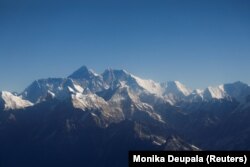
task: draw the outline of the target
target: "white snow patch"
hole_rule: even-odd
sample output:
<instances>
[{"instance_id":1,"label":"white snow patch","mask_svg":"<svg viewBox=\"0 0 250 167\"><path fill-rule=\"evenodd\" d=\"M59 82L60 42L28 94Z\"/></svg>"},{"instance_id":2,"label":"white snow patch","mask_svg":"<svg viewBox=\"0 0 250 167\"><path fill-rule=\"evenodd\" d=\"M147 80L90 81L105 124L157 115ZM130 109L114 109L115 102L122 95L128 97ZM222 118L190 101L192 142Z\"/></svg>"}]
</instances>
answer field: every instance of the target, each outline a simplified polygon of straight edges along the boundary
<instances>
[{"instance_id":1,"label":"white snow patch","mask_svg":"<svg viewBox=\"0 0 250 167\"><path fill-rule=\"evenodd\" d=\"M30 102L26 100L24 100L20 97L16 96L11 93L6 91L2 91L1 94L1 96L5 103L4 105L5 105L4 109L6 110L13 109L19 109L23 108L34 105Z\"/></svg>"},{"instance_id":2,"label":"white snow patch","mask_svg":"<svg viewBox=\"0 0 250 167\"><path fill-rule=\"evenodd\" d=\"M48 95L49 93L52 97L53 99L55 96L55 95L52 91L48 90Z\"/></svg>"},{"instance_id":3,"label":"white snow patch","mask_svg":"<svg viewBox=\"0 0 250 167\"><path fill-rule=\"evenodd\" d=\"M159 96L163 94L163 89L160 84L155 82L152 80L145 80L140 78L133 75L131 75L136 81L138 84L140 86L149 92L153 94L159 95Z\"/></svg>"},{"instance_id":4,"label":"white snow patch","mask_svg":"<svg viewBox=\"0 0 250 167\"><path fill-rule=\"evenodd\" d=\"M192 148L196 150L200 150L201 149L195 146L196 145L191 145Z\"/></svg>"},{"instance_id":5,"label":"white snow patch","mask_svg":"<svg viewBox=\"0 0 250 167\"><path fill-rule=\"evenodd\" d=\"M68 87L69 92L74 93L75 93L74 89L69 86Z\"/></svg>"},{"instance_id":6,"label":"white snow patch","mask_svg":"<svg viewBox=\"0 0 250 167\"><path fill-rule=\"evenodd\" d=\"M225 90L224 92L224 87L225 86L221 85L217 87L208 87L208 91L209 91L213 99L214 98L219 99L223 99L226 95Z\"/></svg>"},{"instance_id":7,"label":"white snow patch","mask_svg":"<svg viewBox=\"0 0 250 167\"><path fill-rule=\"evenodd\" d=\"M200 89L195 89L192 93L192 95L198 96L202 98L203 100L204 96L204 90Z\"/></svg>"},{"instance_id":8,"label":"white snow patch","mask_svg":"<svg viewBox=\"0 0 250 167\"><path fill-rule=\"evenodd\" d=\"M98 109L102 108L102 106L106 104L105 100L100 97L99 97L96 95L91 93L89 94L85 94L77 93L72 95L72 101L75 108L79 108L83 110L90 109Z\"/></svg>"},{"instance_id":9,"label":"white snow patch","mask_svg":"<svg viewBox=\"0 0 250 167\"><path fill-rule=\"evenodd\" d=\"M79 85L73 84L74 87L76 91L79 91L77 92L81 93L85 90Z\"/></svg>"},{"instance_id":10,"label":"white snow patch","mask_svg":"<svg viewBox=\"0 0 250 167\"><path fill-rule=\"evenodd\" d=\"M179 90L180 91L186 96L187 96L192 92L186 88L185 85L184 85L178 81L174 81L174 82Z\"/></svg>"},{"instance_id":11,"label":"white snow patch","mask_svg":"<svg viewBox=\"0 0 250 167\"><path fill-rule=\"evenodd\" d=\"M99 76L94 70L90 69L88 70L95 76Z\"/></svg>"}]
</instances>

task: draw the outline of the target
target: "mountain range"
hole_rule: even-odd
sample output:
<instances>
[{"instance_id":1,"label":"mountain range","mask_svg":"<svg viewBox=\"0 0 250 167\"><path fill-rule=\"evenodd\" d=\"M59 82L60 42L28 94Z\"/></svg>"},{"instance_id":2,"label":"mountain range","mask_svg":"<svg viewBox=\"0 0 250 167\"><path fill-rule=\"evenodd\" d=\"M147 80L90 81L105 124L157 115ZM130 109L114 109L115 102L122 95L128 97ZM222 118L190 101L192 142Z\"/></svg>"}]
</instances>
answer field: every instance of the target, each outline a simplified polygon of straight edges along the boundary
<instances>
[{"instance_id":1,"label":"mountain range","mask_svg":"<svg viewBox=\"0 0 250 167\"><path fill-rule=\"evenodd\" d=\"M105 166L109 167L116 166L128 166L127 158L129 150L250 150L250 86L239 81L237 82L224 84L214 87L209 86L203 90L198 89L192 90L178 81L171 81L164 83L159 83L152 80L143 79L123 70L107 69L102 74L98 74L84 65L66 78L54 78L40 79L33 82L22 93L13 93L5 91L0 91L0 142L2 146L0 150L0 166L44 166Z\"/></svg>"}]
</instances>

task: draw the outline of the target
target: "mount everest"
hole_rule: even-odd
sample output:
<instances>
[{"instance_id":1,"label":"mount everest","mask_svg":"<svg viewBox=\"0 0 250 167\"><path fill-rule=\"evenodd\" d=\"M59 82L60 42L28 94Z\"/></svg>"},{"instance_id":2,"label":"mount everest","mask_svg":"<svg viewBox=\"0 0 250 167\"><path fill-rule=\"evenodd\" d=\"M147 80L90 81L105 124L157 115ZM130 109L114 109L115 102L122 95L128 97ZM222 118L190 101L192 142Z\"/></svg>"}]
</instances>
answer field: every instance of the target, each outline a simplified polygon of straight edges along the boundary
<instances>
[{"instance_id":1,"label":"mount everest","mask_svg":"<svg viewBox=\"0 0 250 167\"><path fill-rule=\"evenodd\" d=\"M30 85L20 94L16 94L14 95L4 90L1 94L1 99L10 104L12 102L19 104L19 105L14 104L8 108L12 109L29 106L33 103L36 104L45 100L49 97L63 100L64 99L69 98L78 93L83 94L93 93L97 95L101 93L110 91L111 92L126 87L131 92L138 96L142 94L147 94L161 99L169 104L174 105L179 102L206 101L223 99L230 100L234 99L241 103L245 102L248 95L250 95L250 86L239 81L234 83L221 85L214 87L209 86L209 87L203 90L198 89L192 90L187 87L178 81L170 81L166 83L158 83L151 80L145 80L131 74L124 70L119 70L107 69L101 74L96 74L93 70L89 69L85 66L83 66L66 78L56 78L40 79L35 81ZM7 99L3 97L10 97ZM98 96L104 98L106 97Z\"/></svg>"},{"instance_id":2,"label":"mount everest","mask_svg":"<svg viewBox=\"0 0 250 167\"><path fill-rule=\"evenodd\" d=\"M140 78L123 70L106 69L102 74L98 74L84 66L64 78L54 78L40 79L33 82L20 94L3 91L0 94L0 141L3 146L0 152L2 159L2 164L6 166L15 166L20 163L29 166L68 166L72 165L97 166L126 166L127 150L250 150L250 122L250 85L240 82L225 84L214 87L209 87L203 90L191 90L177 80L164 83L160 83ZM122 153L112 165L109 161L116 152ZM98 161L86 161L94 156L98 156ZM8 155L12 155L18 160L13 163ZM49 160L53 164L47 164L43 159ZM57 161L58 156L61 161Z\"/></svg>"}]
</instances>

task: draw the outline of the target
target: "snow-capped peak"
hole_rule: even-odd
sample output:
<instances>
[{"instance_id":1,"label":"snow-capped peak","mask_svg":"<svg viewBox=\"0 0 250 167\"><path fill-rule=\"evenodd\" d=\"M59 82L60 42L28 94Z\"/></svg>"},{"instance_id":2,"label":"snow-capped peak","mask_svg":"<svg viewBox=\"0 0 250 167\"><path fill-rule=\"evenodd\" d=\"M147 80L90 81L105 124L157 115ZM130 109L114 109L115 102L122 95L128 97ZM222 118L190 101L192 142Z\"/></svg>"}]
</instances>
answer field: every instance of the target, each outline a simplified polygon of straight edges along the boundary
<instances>
[{"instance_id":1,"label":"snow-capped peak","mask_svg":"<svg viewBox=\"0 0 250 167\"><path fill-rule=\"evenodd\" d=\"M163 90L162 86L158 83L157 83L152 80L145 80L140 78L133 75L131 75L136 81L140 87L144 88L144 89L153 94L155 94L159 96L163 94Z\"/></svg>"},{"instance_id":2,"label":"snow-capped peak","mask_svg":"<svg viewBox=\"0 0 250 167\"><path fill-rule=\"evenodd\" d=\"M227 98L228 99L235 99L240 102L245 102L247 96L250 95L250 88L248 85L241 82L237 82L232 84L228 84L222 85L215 87L209 87L203 90L196 90L192 91L184 85L178 81L172 81L162 84L149 80L143 79L127 72L128 71L122 70L108 69L104 71L101 75L96 74L93 70L89 69L85 66L83 66L66 78L56 78L40 79L34 82L21 94L23 99L28 100L33 103L38 103L42 101L47 99L47 96L55 98L61 100L67 99L73 94L79 93L83 94L87 92L97 94L111 94L119 87L126 87L137 96L149 95L153 95L163 99L165 101L167 101L171 104L175 104L182 101L195 101Z\"/></svg>"},{"instance_id":3,"label":"snow-capped peak","mask_svg":"<svg viewBox=\"0 0 250 167\"><path fill-rule=\"evenodd\" d=\"M166 89L165 94L170 94L168 93L172 94L188 96L191 92L191 90L187 88L185 88L187 87L178 81L169 81L168 83L167 81L167 85Z\"/></svg>"},{"instance_id":4,"label":"snow-capped peak","mask_svg":"<svg viewBox=\"0 0 250 167\"><path fill-rule=\"evenodd\" d=\"M93 69L89 69L85 66L83 66L81 67L70 75L69 74L68 78L79 79L91 79L91 78L99 76L99 75L92 70Z\"/></svg>"},{"instance_id":5,"label":"snow-capped peak","mask_svg":"<svg viewBox=\"0 0 250 167\"><path fill-rule=\"evenodd\" d=\"M62 79L64 78L49 78L47 79L41 79L33 82L30 86L26 88L22 94L22 97L34 103L38 103L45 100L48 95L54 98L60 99L64 99L69 97L71 93L79 92L82 93L84 89L81 85L80 85L74 80L70 78Z\"/></svg>"},{"instance_id":6,"label":"snow-capped peak","mask_svg":"<svg viewBox=\"0 0 250 167\"><path fill-rule=\"evenodd\" d=\"M225 93L223 85L219 85L218 87L208 87L208 89L212 97L212 98L221 99L225 97L226 95L226 93Z\"/></svg>"},{"instance_id":7,"label":"snow-capped peak","mask_svg":"<svg viewBox=\"0 0 250 167\"><path fill-rule=\"evenodd\" d=\"M231 99L233 98L239 102L243 102L243 104L246 100L246 98L249 94L250 96L250 88L248 85L238 81L238 82L226 84L222 84L218 86L210 86L203 90L194 90L192 93L192 97L198 96L205 100L216 99Z\"/></svg>"},{"instance_id":8,"label":"snow-capped peak","mask_svg":"<svg viewBox=\"0 0 250 167\"><path fill-rule=\"evenodd\" d=\"M192 92L190 90L185 87L185 85L184 85L178 81L174 81L174 82L179 90L186 96L187 96Z\"/></svg>"},{"instance_id":9,"label":"snow-capped peak","mask_svg":"<svg viewBox=\"0 0 250 167\"><path fill-rule=\"evenodd\" d=\"M230 84L224 84L224 89L227 93L230 96L236 99L236 100L240 102L245 102L246 100L246 98L249 94L250 96L250 86L242 82L238 81L239 82L235 82Z\"/></svg>"},{"instance_id":10,"label":"snow-capped peak","mask_svg":"<svg viewBox=\"0 0 250 167\"><path fill-rule=\"evenodd\" d=\"M163 90L162 86L158 83L157 83L152 80L148 80L142 79L136 76L131 74L125 70L120 70L106 69L102 75L103 76L103 80L112 87L113 85L118 83L123 86L126 85L133 89L144 89L151 94L162 95L163 91Z\"/></svg>"},{"instance_id":11,"label":"snow-capped peak","mask_svg":"<svg viewBox=\"0 0 250 167\"><path fill-rule=\"evenodd\" d=\"M131 78L131 73L130 75L127 71L123 70L115 70L108 68L110 69L107 69L101 74L103 81L106 85L108 85L109 88L114 88L118 86L116 85L120 85L121 82L125 83L129 82Z\"/></svg>"},{"instance_id":12,"label":"snow-capped peak","mask_svg":"<svg viewBox=\"0 0 250 167\"><path fill-rule=\"evenodd\" d=\"M12 93L6 91L2 91L1 93L0 91L0 97L2 101L3 99L4 105L4 110L15 109L19 109L23 108L34 105L30 102L26 100L23 100L21 97L13 95Z\"/></svg>"}]
</instances>

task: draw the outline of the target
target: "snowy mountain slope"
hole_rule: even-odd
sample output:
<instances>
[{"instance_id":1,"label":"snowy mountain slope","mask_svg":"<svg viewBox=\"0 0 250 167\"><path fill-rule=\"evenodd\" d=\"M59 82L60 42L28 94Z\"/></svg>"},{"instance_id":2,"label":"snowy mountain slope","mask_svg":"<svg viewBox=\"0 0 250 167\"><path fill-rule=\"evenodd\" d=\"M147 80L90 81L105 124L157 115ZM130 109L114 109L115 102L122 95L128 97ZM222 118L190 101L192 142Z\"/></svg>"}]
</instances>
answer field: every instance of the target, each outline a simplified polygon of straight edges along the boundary
<instances>
[{"instance_id":1,"label":"snowy mountain slope","mask_svg":"<svg viewBox=\"0 0 250 167\"><path fill-rule=\"evenodd\" d=\"M33 105L32 103L26 100L24 100L20 97L12 94L12 93L6 91L2 91L1 93L0 91L0 98L3 104L4 111L5 110L10 110L19 109L31 106Z\"/></svg>"},{"instance_id":2,"label":"snowy mountain slope","mask_svg":"<svg viewBox=\"0 0 250 167\"><path fill-rule=\"evenodd\" d=\"M59 99L64 99L69 98L71 93L78 92L82 93L84 89L74 81L72 79L64 78L49 78L47 79L40 79L35 81L29 86L25 89L21 95L23 98L28 100L34 103L38 103L44 100L49 96L55 97Z\"/></svg>"},{"instance_id":3,"label":"snowy mountain slope","mask_svg":"<svg viewBox=\"0 0 250 167\"><path fill-rule=\"evenodd\" d=\"M203 90L201 90L197 89L192 92L189 98L190 99L194 98L195 99L205 100L208 101L214 99L220 100L221 99L232 100L232 98L236 100L241 103L242 103L246 102L246 98L249 94L250 96L250 87L246 84L238 81L238 82L226 84L224 84L217 86L213 86L215 87L210 86L207 88Z\"/></svg>"},{"instance_id":4,"label":"snowy mountain slope","mask_svg":"<svg viewBox=\"0 0 250 167\"><path fill-rule=\"evenodd\" d=\"M125 85L129 87L131 91L137 94L138 97L140 93L146 92L161 96L163 89L160 84L156 83L151 80L144 80L129 73L124 70L114 70L108 69L101 75L96 74L92 70L88 70L85 66L83 66L67 78L56 78L40 79L35 81L21 93L22 97L33 102L34 103L38 103L44 100L49 96L59 99L65 99L70 97L72 93L84 93L89 92L96 93L109 90L114 90L119 87Z\"/></svg>"},{"instance_id":5,"label":"snowy mountain slope","mask_svg":"<svg viewBox=\"0 0 250 167\"><path fill-rule=\"evenodd\" d=\"M127 156L127 149L144 149L179 150L220 149L243 149L250 150L249 120L250 116L250 89L248 85L240 82L209 87L203 90L197 89L191 90L178 81L172 81L165 84L143 79L124 70L107 69L102 74L98 74L84 66L65 78L52 78L36 80L19 96L6 92L1 92L0 103L3 109L11 109L11 112L0 112L0 140L6 148L0 150L1 155L12 155L6 153L16 137L20 137L23 145L22 150L30 145L30 155L33 155L34 149L45 151L38 155L38 159L49 152L59 151L59 156L63 147L66 151L65 157L71 155L67 151L71 149L71 154L77 150L83 155L89 156L89 152L93 151L93 156L100 155L105 160L107 152L113 157L113 153L120 151L123 147ZM21 111L14 109L25 108ZM14 143L20 142L17 139ZM12 121L14 117L16 121Z\"/></svg>"},{"instance_id":6,"label":"snowy mountain slope","mask_svg":"<svg viewBox=\"0 0 250 167\"><path fill-rule=\"evenodd\" d=\"M68 78L79 79L84 79L89 80L96 77L99 77L99 75L95 73L92 69L89 69L85 66L83 66L81 67L74 72L70 75L69 74Z\"/></svg>"},{"instance_id":7,"label":"snowy mountain slope","mask_svg":"<svg viewBox=\"0 0 250 167\"><path fill-rule=\"evenodd\" d=\"M29 87L25 89L21 96L25 99L29 100L33 103L38 103L45 100L48 96L54 98L61 99L65 99L70 98L72 93L83 93L90 92L102 97L107 100L111 97L115 90L121 86L125 86L129 87L129 90L143 102L142 97L146 95L152 97L150 98L155 100L160 98L164 101L172 105L182 102L200 102L205 101L220 100L224 99L229 100L233 98L240 102L244 102L246 97L246 96L250 94L250 87L246 84L239 82L211 87L210 85L207 89L201 90L197 89L193 91L178 81L170 81L165 84L156 82L149 80L142 79L124 70L107 69L100 75L96 73L92 70L87 68L86 66L82 66L66 78L54 78L42 79L34 81Z\"/></svg>"},{"instance_id":8,"label":"snowy mountain slope","mask_svg":"<svg viewBox=\"0 0 250 167\"><path fill-rule=\"evenodd\" d=\"M160 83L157 83L152 80L145 80L140 78L133 75L131 75L136 81L140 87L144 88L146 90L150 93L160 96L162 96L164 89Z\"/></svg>"},{"instance_id":9,"label":"snowy mountain slope","mask_svg":"<svg viewBox=\"0 0 250 167\"><path fill-rule=\"evenodd\" d=\"M227 97L227 93L224 90L224 86L222 85L217 86L219 87L212 87L210 86L204 90L203 95L204 99L208 100L211 99L222 99Z\"/></svg>"},{"instance_id":10,"label":"snowy mountain slope","mask_svg":"<svg viewBox=\"0 0 250 167\"><path fill-rule=\"evenodd\" d=\"M191 94L190 94L188 98L190 102L197 102L205 100L204 99L204 90L200 89L196 89L194 90L193 90Z\"/></svg>"},{"instance_id":11,"label":"snowy mountain slope","mask_svg":"<svg viewBox=\"0 0 250 167\"><path fill-rule=\"evenodd\" d=\"M153 107L148 103L143 102L137 94L127 86L125 84L117 89L111 98L111 99L108 100L108 102L111 108L114 108L118 113L118 111L122 113L125 119L135 119L139 113L148 117L154 120L156 120L160 122L164 122L160 115L156 112L155 111Z\"/></svg>"},{"instance_id":12,"label":"snowy mountain slope","mask_svg":"<svg viewBox=\"0 0 250 167\"><path fill-rule=\"evenodd\" d=\"M165 95L171 94L179 96L188 96L191 92L191 90L187 88L185 88L187 87L178 81L169 81L168 83L167 81L166 89L164 93L165 93Z\"/></svg>"},{"instance_id":13,"label":"snowy mountain slope","mask_svg":"<svg viewBox=\"0 0 250 167\"><path fill-rule=\"evenodd\" d=\"M139 91L141 88L136 81L132 76L131 74L124 70L119 70L107 69L101 74L103 78L103 81L108 85L111 90L115 89L121 86L126 85L128 86L135 91Z\"/></svg>"},{"instance_id":14,"label":"snowy mountain slope","mask_svg":"<svg viewBox=\"0 0 250 167\"><path fill-rule=\"evenodd\" d=\"M102 74L104 82L108 84L110 88L115 89L113 88L117 87L122 84L124 85L124 84L128 86L133 90L138 92L145 91L150 92L148 93L155 94L161 96L163 92L164 88L161 86L162 85L151 80L148 80L142 79L132 74L131 74L124 70L118 70L108 69L106 70L105 70L103 74Z\"/></svg>"},{"instance_id":15,"label":"snowy mountain slope","mask_svg":"<svg viewBox=\"0 0 250 167\"><path fill-rule=\"evenodd\" d=\"M103 77L94 72L92 69L88 69L86 66L83 66L77 70L67 77L68 78L73 80L79 85L83 88L88 88L91 92L95 92L102 91L104 89L108 89L109 86L103 81Z\"/></svg>"},{"instance_id":16,"label":"snowy mountain slope","mask_svg":"<svg viewBox=\"0 0 250 167\"><path fill-rule=\"evenodd\" d=\"M173 105L178 102L187 100L187 97L191 94L191 90L187 88L185 88L187 87L178 81L170 81L168 82L167 82L165 90L163 94L164 95L164 99L169 102L169 103Z\"/></svg>"},{"instance_id":17,"label":"snowy mountain slope","mask_svg":"<svg viewBox=\"0 0 250 167\"><path fill-rule=\"evenodd\" d=\"M74 107L84 110L89 109L101 109L102 107L103 106L108 104L105 101L105 100L98 96L94 94L90 93L86 94L76 93L77 94L72 94L72 100Z\"/></svg>"},{"instance_id":18,"label":"snowy mountain slope","mask_svg":"<svg viewBox=\"0 0 250 167\"><path fill-rule=\"evenodd\" d=\"M124 118L122 111L119 112L109 105L109 103L107 102L102 98L90 92L86 94L77 93L71 95L73 107L80 109L85 112L89 112L93 118L97 121L100 126L104 126L105 127L114 122L119 122L125 119Z\"/></svg>"},{"instance_id":19,"label":"snowy mountain slope","mask_svg":"<svg viewBox=\"0 0 250 167\"><path fill-rule=\"evenodd\" d=\"M246 99L249 94L250 96L250 86L242 82L238 81L239 82L235 82L230 84L224 84L224 89L228 95L234 98L238 101L242 103L246 102Z\"/></svg>"}]
</instances>

